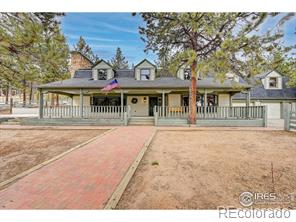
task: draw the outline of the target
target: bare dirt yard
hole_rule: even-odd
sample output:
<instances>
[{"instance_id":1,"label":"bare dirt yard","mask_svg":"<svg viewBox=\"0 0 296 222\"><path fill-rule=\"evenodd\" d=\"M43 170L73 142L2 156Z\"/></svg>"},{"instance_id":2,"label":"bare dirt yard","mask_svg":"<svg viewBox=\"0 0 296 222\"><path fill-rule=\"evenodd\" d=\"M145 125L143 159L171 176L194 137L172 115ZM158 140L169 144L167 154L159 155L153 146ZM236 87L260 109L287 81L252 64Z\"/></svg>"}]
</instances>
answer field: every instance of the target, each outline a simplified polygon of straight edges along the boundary
<instances>
[{"instance_id":1,"label":"bare dirt yard","mask_svg":"<svg viewBox=\"0 0 296 222\"><path fill-rule=\"evenodd\" d=\"M4 181L16 175L58 155L73 147L101 134L107 130L79 130L57 129L33 129L29 130L23 129L19 130L7 129L0 129L0 182Z\"/></svg>"},{"instance_id":2,"label":"bare dirt yard","mask_svg":"<svg viewBox=\"0 0 296 222\"><path fill-rule=\"evenodd\" d=\"M278 196L296 192L296 133L280 131L220 130L207 130L205 131L159 131L152 142L117 206L117 209L215 209L219 206L241 207L238 196L243 192L275 192ZM268 207L277 207L282 206L293 207L293 204L268 204ZM266 207L267 205L261 205L257 203L256 207ZM273 178L272 176L271 163L273 163Z\"/></svg>"}]
</instances>

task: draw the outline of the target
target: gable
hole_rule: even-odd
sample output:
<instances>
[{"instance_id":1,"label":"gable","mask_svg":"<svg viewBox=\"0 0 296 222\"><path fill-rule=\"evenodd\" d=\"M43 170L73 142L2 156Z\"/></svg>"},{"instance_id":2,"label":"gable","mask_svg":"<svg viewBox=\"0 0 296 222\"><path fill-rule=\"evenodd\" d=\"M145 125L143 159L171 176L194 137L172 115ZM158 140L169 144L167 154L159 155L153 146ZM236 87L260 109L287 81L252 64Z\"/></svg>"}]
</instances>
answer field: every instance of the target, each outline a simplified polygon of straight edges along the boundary
<instances>
[{"instance_id":1,"label":"gable","mask_svg":"<svg viewBox=\"0 0 296 222\"><path fill-rule=\"evenodd\" d=\"M271 72L265 76L265 78L276 77L282 77L282 75L275 71L273 71Z\"/></svg>"},{"instance_id":2,"label":"gable","mask_svg":"<svg viewBox=\"0 0 296 222\"><path fill-rule=\"evenodd\" d=\"M145 59L143 60L134 67L137 68L154 68L155 70L156 66L146 59Z\"/></svg>"},{"instance_id":3,"label":"gable","mask_svg":"<svg viewBox=\"0 0 296 222\"><path fill-rule=\"evenodd\" d=\"M102 60L100 61L93 66L92 69L112 69L111 65L104 60Z\"/></svg>"},{"instance_id":4,"label":"gable","mask_svg":"<svg viewBox=\"0 0 296 222\"><path fill-rule=\"evenodd\" d=\"M263 77L262 77L261 81L263 86L264 86L265 89L282 89L283 85L282 87L282 75L275 71L272 71L268 73ZM269 84L270 80L270 78L276 78L277 82L277 87L275 88L270 88Z\"/></svg>"}]
</instances>

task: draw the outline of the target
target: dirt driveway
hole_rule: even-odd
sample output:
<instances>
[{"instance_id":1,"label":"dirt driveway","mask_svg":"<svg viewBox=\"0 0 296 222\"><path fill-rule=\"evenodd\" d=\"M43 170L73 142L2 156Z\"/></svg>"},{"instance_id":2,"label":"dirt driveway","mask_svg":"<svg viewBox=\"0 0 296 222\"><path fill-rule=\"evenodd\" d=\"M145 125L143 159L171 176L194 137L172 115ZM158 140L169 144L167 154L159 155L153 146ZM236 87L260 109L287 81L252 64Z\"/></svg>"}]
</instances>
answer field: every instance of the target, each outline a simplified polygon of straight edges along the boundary
<instances>
[{"instance_id":1,"label":"dirt driveway","mask_svg":"<svg viewBox=\"0 0 296 222\"><path fill-rule=\"evenodd\" d=\"M34 129L28 130L24 129L20 130L10 129L0 129L0 182L4 181L51 158L77 145L103 133L107 130L78 130L56 129Z\"/></svg>"},{"instance_id":2,"label":"dirt driveway","mask_svg":"<svg viewBox=\"0 0 296 222\"><path fill-rule=\"evenodd\" d=\"M282 131L251 131L245 130L213 131L159 131L152 142L117 206L120 209L215 209L219 206L225 206L241 207L238 200L240 194L245 191L256 192L273 192L280 194L296 193L296 134ZM269 207L284 206L280 204L274 204ZM271 162L273 166L273 180L271 170Z\"/></svg>"}]
</instances>

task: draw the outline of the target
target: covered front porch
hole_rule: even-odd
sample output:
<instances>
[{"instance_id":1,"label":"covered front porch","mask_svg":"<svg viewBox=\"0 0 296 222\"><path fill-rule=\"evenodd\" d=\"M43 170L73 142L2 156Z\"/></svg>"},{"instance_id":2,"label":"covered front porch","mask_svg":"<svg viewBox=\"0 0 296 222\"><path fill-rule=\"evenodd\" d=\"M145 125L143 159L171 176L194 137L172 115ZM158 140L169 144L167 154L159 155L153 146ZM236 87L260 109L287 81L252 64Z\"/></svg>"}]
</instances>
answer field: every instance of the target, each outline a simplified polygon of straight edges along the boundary
<instances>
[{"instance_id":1,"label":"covered front porch","mask_svg":"<svg viewBox=\"0 0 296 222\"><path fill-rule=\"evenodd\" d=\"M50 119L51 122L72 122L79 123L79 121L87 123L100 124L109 123L113 125L128 125L131 119L138 117L144 118L153 117L154 121L154 125L169 125L188 124L189 104L189 97L188 90L180 89L148 89L144 90L138 89L118 89L106 94L97 89L80 89L39 89L40 93L39 102L39 119L45 121ZM252 124L250 120L257 120L255 125L264 125L264 118L266 111L262 106L258 107L250 106L250 99L249 92L246 90L246 106L242 107L232 107L232 97L238 90L199 89L197 95L197 102L196 106L197 112L197 125L226 125L232 121L241 124ZM44 94L53 93L70 97L69 104L58 106L48 106L44 99ZM249 120L248 122L244 121L239 120Z\"/></svg>"}]
</instances>

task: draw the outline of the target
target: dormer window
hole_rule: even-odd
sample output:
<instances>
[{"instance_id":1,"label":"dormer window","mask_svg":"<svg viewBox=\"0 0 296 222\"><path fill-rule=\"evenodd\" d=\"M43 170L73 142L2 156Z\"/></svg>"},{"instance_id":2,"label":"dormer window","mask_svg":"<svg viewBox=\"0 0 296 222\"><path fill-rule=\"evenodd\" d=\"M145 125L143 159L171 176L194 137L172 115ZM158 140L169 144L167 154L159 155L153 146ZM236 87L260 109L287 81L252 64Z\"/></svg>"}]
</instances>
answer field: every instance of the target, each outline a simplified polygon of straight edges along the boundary
<instances>
[{"instance_id":1,"label":"dormer window","mask_svg":"<svg viewBox=\"0 0 296 222\"><path fill-rule=\"evenodd\" d=\"M269 80L269 88L278 88L278 81L277 77L270 77Z\"/></svg>"},{"instance_id":2,"label":"dormer window","mask_svg":"<svg viewBox=\"0 0 296 222\"><path fill-rule=\"evenodd\" d=\"M107 69L99 69L98 72L98 80L107 80Z\"/></svg>"},{"instance_id":3,"label":"dormer window","mask_svg":"<svg viewBox=\"0 0 296 222\"><path fill-rule=\"evenodd\" d=\"M185 69L184 72L184 80L190 80L191 78L191 69Z\"/></svg>"},{"instance_id":4,"label":"dormer window","mask_svg":"<svg viewBox=\"0 0 296 222\"><path fill-rule=\"evenodd\" d=\"M140 72L140 79L143 80L150 80L150 73L151 75L150 69L141 69Z\"/></svg>"}]
</instances>

